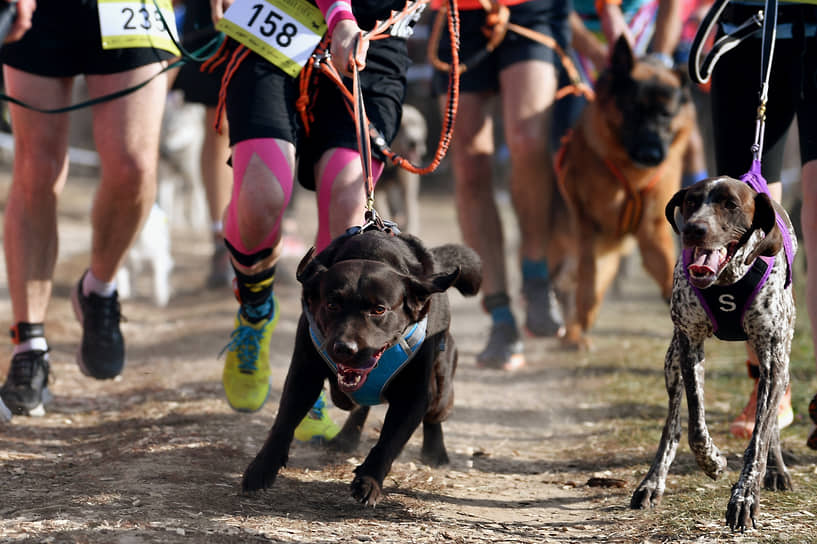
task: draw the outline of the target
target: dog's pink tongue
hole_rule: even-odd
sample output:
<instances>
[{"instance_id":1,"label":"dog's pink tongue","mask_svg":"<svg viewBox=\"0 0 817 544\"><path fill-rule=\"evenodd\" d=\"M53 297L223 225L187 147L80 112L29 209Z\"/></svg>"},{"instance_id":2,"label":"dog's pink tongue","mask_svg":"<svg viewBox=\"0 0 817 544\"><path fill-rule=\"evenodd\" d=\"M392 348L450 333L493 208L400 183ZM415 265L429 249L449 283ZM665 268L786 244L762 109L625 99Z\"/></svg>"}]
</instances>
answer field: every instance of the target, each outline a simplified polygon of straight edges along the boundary
<instances>
[{"instance_id":1,"label":"dog's pink tongue","mask_svg":"<svg viewBox=\"0 0 817 544\"><path fill-rule=\"evenodd\" d=\"M697 275L712 274L716 273L720 264L719 259L719 253L716 251L702 251L695 257L695 261L690 264L688 268L690 272Z\"/></svg>"}]
</instances>

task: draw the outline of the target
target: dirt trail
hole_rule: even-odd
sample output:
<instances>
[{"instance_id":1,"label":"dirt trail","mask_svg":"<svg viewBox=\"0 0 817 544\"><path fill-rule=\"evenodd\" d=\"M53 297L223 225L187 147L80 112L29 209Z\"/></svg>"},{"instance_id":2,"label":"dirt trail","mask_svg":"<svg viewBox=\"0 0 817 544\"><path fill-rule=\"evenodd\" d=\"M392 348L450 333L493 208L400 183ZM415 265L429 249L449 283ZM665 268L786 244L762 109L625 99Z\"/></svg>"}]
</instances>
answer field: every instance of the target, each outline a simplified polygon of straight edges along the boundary
<instances>
[{"instance_id":1,"label":"dirt trail","mask_svg":"<svg viewBox=\"0 0 817 544\"><path fill-rule=\"evenodd\" d=\"M598 377L609 371L593 357L557 351L552 340L531 340L526 343L527 367L513 374L476 369L473 357L484 341L488 322L475 300L452 294L454 333L461 351L454 413L444 427L452 464L436 470L419 463L420 433L414 436L385 482L386 499L374 509L364 509L349 497L353 468L373 445L385 409L373 409L361 446L353 457L330 453L310 445L293 444L289 462L272 489L249 498L237 493L240 473L259 448L276 411L298 315L298 287L291 275L297 261L289 258L282 267L276 289L284 310L272 345L273 395L258 414L242 415L229 410L220 385L221 361L215 358L228 339L236 307L229 290L202 291L209 247L206 236L178 230L174 242L176 292L169 309L157 310L143 297L124 303L128 362L122 379L100 383L82 376L73 361L80 330L71 313L67 295L86 263L88 180L71 180L62 203L61 226L66 237L46 327L52 351L55 401L44 418L18 418L0 429L0 542L181 542L419 542L620 542L647 541L628 532L646 518L625 508L636 477L633 465L650 459L655 443L636 449L612 450L605 422L610 406L598 401ZM610 357L624 350L640 350L654 361L659 377L670 326L666 310L649 281L633 281L627 301L606 304L596 334L598 353ZM452 201L446 194L423 197L423 238L430 245L458 238ZM312 234L312 196L305 193L298 203L305 236ZM592 487L585 484L594 476L622 479L625 487ZM9 316L8 292L0 300L0 315ZM333 418L340 422L345 414L332 407ZM2 357L0 371L5 376L8 357ZM636 401L624 409L643 410Z\"/></svg>"}]
</instances>

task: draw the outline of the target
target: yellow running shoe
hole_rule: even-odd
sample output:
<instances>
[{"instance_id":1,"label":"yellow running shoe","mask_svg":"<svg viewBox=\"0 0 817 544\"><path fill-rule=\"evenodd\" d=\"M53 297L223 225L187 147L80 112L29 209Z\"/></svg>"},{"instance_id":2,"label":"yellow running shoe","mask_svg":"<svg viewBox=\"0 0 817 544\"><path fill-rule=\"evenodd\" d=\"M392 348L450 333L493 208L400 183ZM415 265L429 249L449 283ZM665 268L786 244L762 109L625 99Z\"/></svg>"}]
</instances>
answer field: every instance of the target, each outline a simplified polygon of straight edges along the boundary
<instances>
[{"instance_id":1,"label":"yellow running shoe","mask_svg":"<svg viewBox=\"0 0 817 544\"><path fill-rule=\"evenodd\" d=\"M263 406L269 395L271 384L269 354L269 347L271 335L277 324L280 315L277 299L273 296L273 312L270 318L254 323L247 321L239 310L236 317L234 330L231 334L231 341L224 349L227 353L223 371L222 382L229 405L235 410L241 412L256 412Z\"/></svg>"},{"instance_id":2,"label":"yellow running shoe","mask_svg":"<svg viewBox=\"0 0 817 544\"><path fill-rule=\"evenodd\" d=\"M322 391L318 399L308 413L295 430L294 435L295 439L302 442L311 442L324 443L329 441L337 435L340 429L329 416L326 404L325 392Z\"/></svg>"}]
</instances>

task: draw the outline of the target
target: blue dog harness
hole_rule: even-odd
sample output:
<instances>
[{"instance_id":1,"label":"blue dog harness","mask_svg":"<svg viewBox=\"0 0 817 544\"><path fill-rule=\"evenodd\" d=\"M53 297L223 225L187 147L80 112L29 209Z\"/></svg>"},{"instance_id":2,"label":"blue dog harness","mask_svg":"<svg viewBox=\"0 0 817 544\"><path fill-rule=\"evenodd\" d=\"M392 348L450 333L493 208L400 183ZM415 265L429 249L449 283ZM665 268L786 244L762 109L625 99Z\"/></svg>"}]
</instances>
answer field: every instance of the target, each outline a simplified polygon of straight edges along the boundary
<instances>
[{"instance_id":1,"label":"blue dog harness","mask_svg":"<svg viewBox=\"0 0 817 544\"><path fill-rule=\"evenodd\" d=\"M363 385L359 390L346 394L361 406L372 406L384 403L383 391L400 371L410 362L419 350L426 338L427 326L427 316L421 320L408 326L398 342L383 353L374 367L368 374ZM304 312L309 324L309 331L313 344L318 352L333 372L337 375L337 366L329 355L324 346L325 339L319 331L312 315L304 305Z\"/></svg>"}]
</instances>

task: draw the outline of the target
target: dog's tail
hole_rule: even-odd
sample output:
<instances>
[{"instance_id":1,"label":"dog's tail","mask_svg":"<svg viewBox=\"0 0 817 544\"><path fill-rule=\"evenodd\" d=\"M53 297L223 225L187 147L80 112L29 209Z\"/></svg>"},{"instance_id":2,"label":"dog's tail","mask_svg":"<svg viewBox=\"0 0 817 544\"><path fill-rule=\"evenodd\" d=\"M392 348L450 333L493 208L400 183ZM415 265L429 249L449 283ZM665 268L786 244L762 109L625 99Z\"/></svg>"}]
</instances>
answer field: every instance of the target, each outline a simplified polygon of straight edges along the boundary
<instances>
[{"instance_id":1,"label":"dog's tail","mask_svg":"<svg viewBox=\"0 0 817 544\"><path fill-rule=\"evenodd\" d=\"M449 271L457 267L461 270L453 286L465 296L474 296L479 290L482 278L481 267L481 260L474 250L465 246L457 244L445 244L431 249L437 271Z\"/></svg>"}]
</instances>

